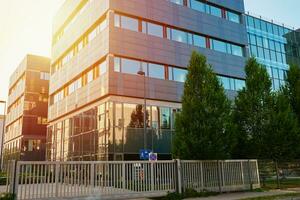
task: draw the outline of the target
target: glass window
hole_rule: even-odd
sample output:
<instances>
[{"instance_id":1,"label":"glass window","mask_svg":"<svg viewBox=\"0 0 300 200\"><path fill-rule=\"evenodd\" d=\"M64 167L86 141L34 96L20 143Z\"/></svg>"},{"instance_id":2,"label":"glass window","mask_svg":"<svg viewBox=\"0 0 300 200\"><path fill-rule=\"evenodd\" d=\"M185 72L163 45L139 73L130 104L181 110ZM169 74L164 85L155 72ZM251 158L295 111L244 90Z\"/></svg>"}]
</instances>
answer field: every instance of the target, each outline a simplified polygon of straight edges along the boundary
<instances>
[{"instance_id":1,"label":"glass window","mask_svg":"<svg viewBox=\"0 0 300 200\"><path fill-rule=\"evenodd\" d=\"M256 39L255 35L250 34L250 43L254 45L256 45Z\"/></svg>"},{"instance_id":2,"label":"glass window","mask_svg":"<svg viewBox=\"0 0 300 200\"><path fill-rule=\"evenodd\" d=\"M236 23L240 23L240 16L238 14L228 11L227 10L227 14L228 20Z\"/></svg>"},{"instance_id":3,"label":"glass window","mask_svg":"<svg viewBox=\"0 0 300 200\"><path fill-rule=\"evenodd\" d=\"M149 63L148 67L149 69L149 77L153 78L164 79L165 79L165 75L164 66L162 65L155 64Z\"/></svg>"},{"instance_id":4,"label":"glass window","mask_svg":"<svg viewBox=\"0 0 300 200\"><path fill-rule=\"evenodd\" d=\"M188 34L188 43L189 45L193 45L193 34L189 33Z\"/></svg>"},{"instance_id":5,"label":"glass window","mask_svg":"<svg viewBox=\"0 0 300 200\"><path fill-rule=\"evenodd\" d=\"M255 28L257 29L261 29L261 28L260 24L261 20L256 18L254 20Z\"/></svg>"},{"instance_id":6,"label":"glass window","mask_svg":"<svg viewBox=\"0 0 300 200\"><path fill-rule=\"evenodd\" d=\"M261 21L261 30L267 32L267 25L265 21Z\"/></svg>"},{"instance_id":7,"label":"glass window","mask_svg":"<svg viewBox=\"0 0 300 200\"><path fill-rule=\"evenodd\" d=\"M281 52L281 46L279 42L275 42L275 48L277 52Z\"/></svg>"},{"instance_id":8,"label":"glass window","mask_svg":"<svg viewBox=\"0 0 300 200\"><path fill-rule=\"evenodd\" d=\"M236 79L235 80L235 90L237 91L242 90L245 86L245 81L244 80Z\"/></svg>"},{"instance_id":9,"label":"glass window","mask_svg":"<svg viewBox=\"0 0 300 200\"><path fill-rule=\"evenodd\" d=\"M138 20L136 19L124 16L121 16L121 27L126 29L134 31L138 31Z\"/></svg>"},{"instance_id":10,"label":"glass window","mask_svg":"<svg viewBox=\"0 0 300 200\"><path fill-rule=\"evenodd\" d=\"M102 62L99 66L99 74L102 75L106 73L107 71L107 64L105 60L104 62Z\"/></svg>"},{"instance_id":11,"label":"glass window","mask_svg":"<svg viewBox=\"0 0 300 200\"><path fill-rule=\"evenodd\" d=\"M279 27L278 26L273 24L273 31L275 35L279 35Z\"/></svg>"},{"instance_id":12,"label":"glass window","mask_svg":"<svg viewBox=\"0 0 300 200\"><path fill-rule=\"evenodd\" d=\"M264 52L263 48L259 47L257 48L258 52L258 57L263 58L264 58Z\"/></svg>"},{"instance_id":13,"label":"glass window","mask_svg":"<svg viewBox=\"0 0 300 200\"><path fill-rule=\"evenodd\" d=\"M274 51L270 51L271 55L271 60L276 62L276 52Z\"/></svg>"},{"instance_id":14,"label":"glass window","mask_svg":"<svg viewBox=\"0 0 300 200\"><path fill-rule=\"evenodd\" d=\"M273 40L269 40L269 46L271 50L275 50L275 42Z\"/></svg>"},{"instance_id":15,"label":"glass window","mask_svg":"<svg viewBox=\"0 0 300 200\"><path fill-rule=\"evenodd\" d=\"M170 129L170 109L165 107L160 107L160 125L161 129Z\"/></svg>"},{"instance_id":16,"label":"glass window","mask_svg":"<svg viewBox=\"0 0 300 200\"><path fill-rule=\"evenodd\" d=\"M265 57L266 60L270 60L271 56L270 58L270 50L268 49L264 49L264 53Z\"/></svg>"},{"instance_id":17,"label":"glass window","mask_svg":"<svg viewBox=\"0 0 300 200\"><path fill-rule=\"evenodd\" d=\"M257 42L257 46L263 47L263 38L258 36L256 38Z\"/></svg>"},{"instance_id":18,"label":"glass window","mask_svg":"<svg viewBox=\"0 0 300 200\"><path fill-rule=\"evenodd\" d=\"M279 78L278 69L276 68L272 68L273 74L273 78L279 79L277 78Z\"/></svg>"},{"instance_id":19,"label":"glass window","mask_svg":"<svg viewBox=\"0 0 300 200\"><path fill-rule=\"evenodd\" d=\"M200 2L197 0L191 0L191 1L190 5L192 9L202 12L205 12L205 4L201 2Z\"/></svg>"},{"instance_id":20,"label":"glass window","mask_svg":"<svg viewBox=\"0 0 300 200\"><path fill-rule=\"evenodd\" d=\"M221 76L219 76L219 81L220 79L221 83L225 90L230 90L231 89L230 86L229 78Z\"/></svg>"},{"instance_id":21,"label":"glass window","mask_svg":"<svg viewBox=\"0 0 300 200\"><path fill-rule=\"evenodd\" d=\"M163 35L163 28L162 26L151 23L148 22L147 24L148 34L154 36L161 37L162 39Z\"/></svg>"},{"instance_id":22,"label":"glass window","mask_svg":"<svg viewBox=\"0 0 300 200\"><path fill-rule=\"evenodd\" d=\"M284 80L284 70L281 70L280 68L279 73L279 79Z\"/></svg>"},{"instance_id":23,"label":"glass window","mask_svg":"<svg viewBox=\"0 0 300 200\"><path fill-rule=\"evenodd\" d=\"M126 59L122 58L121 61L121 71L124 73L132 74L137 75L137 73L140 69L141 68L140 63L140 62L133 60Z\"/></svg>"},{"instance_id":24,"label":"glass window","mask_svg":"<svg viewBox=\"0 0 300 200\"><path fill-rule=\"evenodd\" d=\"M279 26L279 34L280 36L284 36L284 28L281 26Z\"/></svg>"},{"instance_id":25,"label":"glass window","mask_svg":"<svg viewBox=\"0 0 300 200\"><path fill-rule=\"evenodd\" d=\"M214 6L210 6L210 14L214 16L221 17L222 17L222 13L221 9Z\"/></svg>"},{"instance_id":26,"label":"glass window","mask_svg":"<svg viewBox=\"0 0 300 200\"><path fill-rule=\"evenodd\" d=\"M87 74L87 83L91 83L89 82L93 81L93 70L90 70Z\"/></svg>"},{"instance_id":27,"label":"glass window","mask_svg":"<svg viewBox=\"0 0 300 200\"><path fill-rule=\"evenodd\" d=\"M226 53L227 52L226 43L221 41L216 40L212 40L213 46L213 48L214 50Z\"/></svg>"},{"instance_id":28,"label":"glass window","mask_svg":"<svg viewBox=\"0 0 300 200\"><path fill-rule=\"evenodd\" d=\"M121 27L120 19L120 15L116 14L115 13L114 20L115 27Z\"/></svg>"},{"instance_id":29,"label":"glass window","mask_svg":"<svg viewBox=\"0 0 300 200\"><path fill-rule=\"evenodd\" d=\"M107 19L106 19L102 21L99 26L99 30L100 32L104 30L107 26L108 22L107 24Z\"/></svg>"},{"instance_id":30,"label":"glass window","mask_svg":"<svg viewBox=\"0 0 300 200\"><path fill-rule=\"evenodd\" d=\"M256 57L258 57L257 48L256 46L252 45L251 44L250 49L251 56Z\"/></svg>"},{"instance_id":31,"label":"glass window","mask_svg":"<svg viewBox=\"0 0 300 200\"><path fill-rule=\"evenodd\" d=\"M193 35L194 42L194 46L205 48L206 48L206 38L202 36L197 35Z\"/></svg>"},{"instance_id":32,"label":"glass window","mask_svg":"<svg viewBox=\"0 0 300 200\"><path fill-rule=\"evenodd\" d=\"M185 82L187 73L187 70L177 68L173 68L173 77L174 79L172 80L180 82Z\"/></svg>"},{"instance_id":33,"label":"glass window","mask_svg":"<svg viewBox=\"0 0 300 200\"><path fill-rule=\"evenodd\" d=\"M183 5L183 0L169 0L172 2L179 5Z\"/></svg>"},{"instance_id":34,"label":"glass window","mask_svg":"<svg viewBox=\"0 0 300 200\"><path fill-rule=\"evenodd\" d=\"M252 28L256 27L254 25L254 18L250 16L247 16L247 25L250 27L254 27Z\"/></svg>"},{"instance_id":35,"label":"glass window","mask_svg":"<svg viewBox=\"0 0 300 200\"><path fill-rule=\"evenodd\" d=\"M232 54L238 56L243 56L243 51L242 47L235 45L231 45L232 49Z\"/></svg>"},{"instance_id":36,"label":"glass window","mask_svg":"<svg viewBox=\"0 0 300 200\"><path fill-rule=\"evenodd\" d=\"M116 57L114 59L114 71L117 72L121 72L121 65L120 58Z\"/></svg>"},{"instance_id":37,"label":"glass window","mask_svg":"<svg viewBox=\"0 0 300 200\"><path fill-rule=\"evenodd\" d=\"M263 47L265 48L269 48L268 38L267 40L267 38L263 38Z\"/></svg>"},{"instance_id":38,"label":"glass window","mask_svg":"<svg viewBox=\"0 0 300 200\"><path fill-rule=\"evenodd\" d=\"M267 25L267 32L273 34L273 28L272 24L268 22Z\"/></svg>"},{"instance_id":39,"label":"glass window","mask_svg":"<svg viewBox=\"0 0 300 200\"><path fill-rule=\"evenodd\" d=\"M187 34L186 32L174 29L171 29L172 39L172 40L180 42L187 43Z\"/></svg>"},{"instance_id":40,"label":"glass window","mask_svg":"<svg viewBox=\"0 0 300 200\"><path fill-rule=\"evenodd\" d=\"M283 61L282 57L280 52L277 52L277 57L276 55L277 59L277 63L278 62L282 63Z\"/></svg>"}]
</instances>

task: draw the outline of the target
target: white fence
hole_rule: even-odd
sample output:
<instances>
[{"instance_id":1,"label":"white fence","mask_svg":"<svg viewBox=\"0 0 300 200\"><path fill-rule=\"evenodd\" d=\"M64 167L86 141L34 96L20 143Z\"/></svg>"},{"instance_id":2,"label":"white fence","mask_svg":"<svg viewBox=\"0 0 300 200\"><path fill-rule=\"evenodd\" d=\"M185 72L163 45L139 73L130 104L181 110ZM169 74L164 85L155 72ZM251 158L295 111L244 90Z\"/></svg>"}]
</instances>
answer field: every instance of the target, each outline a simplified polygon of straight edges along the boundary
<instances>
[{"instance_id":1,"label":"white fence","mask_svg":"<svg viewBox=\"0 0 300 200\"><path fill-rule=\"evenodd\" d=\"M95 161L87 162L83 161L75 162L36 162L12 161L8 170L9 177L6 191L16 194L17 199L38 199L61 198L79 198L92 197L104 199L111 199L160 196L165 195L169 192L181 192L189 188L199 191L205 190L222 192L231 191L237 191L260 187L257 163L257 160L221 161L194 161L173 160L169 161L159 161L155 162L141 161Z\"/></svg>"}]
</instances>

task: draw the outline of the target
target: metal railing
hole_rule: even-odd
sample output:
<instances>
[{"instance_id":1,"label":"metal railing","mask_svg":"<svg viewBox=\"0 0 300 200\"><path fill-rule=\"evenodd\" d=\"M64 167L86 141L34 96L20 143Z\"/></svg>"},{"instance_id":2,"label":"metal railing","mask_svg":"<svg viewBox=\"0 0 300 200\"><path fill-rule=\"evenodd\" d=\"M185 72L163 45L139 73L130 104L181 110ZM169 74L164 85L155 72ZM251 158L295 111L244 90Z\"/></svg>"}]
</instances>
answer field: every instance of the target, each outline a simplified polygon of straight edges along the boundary
<instances>
[{"instance_id":1,"label":"metal railing","mask_svg":"<svg viewBox=\"0 0 300 200\"><path fill-rule=\"evenodd\" d=\"M13 161L9 162L7 191L15 194L18 199L38 199L83 197L100 197L104 199L117 198L152 197L165 195L169 192L182 192L189 188L199 191L204 191L202 190L223 192L228 191L237 191L260 187L259 182L259 178L256 160L228 161L197 161L172 160L155 162L143 161L91 161L87 162L83 161L65 162L37 162Z\"/></svg>"}]
</instances>

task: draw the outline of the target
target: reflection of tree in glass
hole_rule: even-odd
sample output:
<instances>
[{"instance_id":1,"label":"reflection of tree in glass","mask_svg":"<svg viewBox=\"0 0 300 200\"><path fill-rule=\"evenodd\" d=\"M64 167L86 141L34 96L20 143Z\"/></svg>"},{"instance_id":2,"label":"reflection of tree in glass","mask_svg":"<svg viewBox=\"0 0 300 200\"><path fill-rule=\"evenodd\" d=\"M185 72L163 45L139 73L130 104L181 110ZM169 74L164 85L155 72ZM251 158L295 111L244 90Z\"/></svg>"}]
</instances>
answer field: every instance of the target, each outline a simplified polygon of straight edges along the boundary
<instances>
[{"instance_id":1,"label":"reflection of tree in glass","mask_svg":"<svg viewBox=\"0 0 300 200\"><path fill-rule=\"evenodd\" d=\"M140 104L137 104L135 110L132 111L131 116L131 120L128 126L134 128L143 128L144 126L144 106ZM149 127L149 113L147 109L146 112L146 126Z\"/></svg>"}]
</instances>

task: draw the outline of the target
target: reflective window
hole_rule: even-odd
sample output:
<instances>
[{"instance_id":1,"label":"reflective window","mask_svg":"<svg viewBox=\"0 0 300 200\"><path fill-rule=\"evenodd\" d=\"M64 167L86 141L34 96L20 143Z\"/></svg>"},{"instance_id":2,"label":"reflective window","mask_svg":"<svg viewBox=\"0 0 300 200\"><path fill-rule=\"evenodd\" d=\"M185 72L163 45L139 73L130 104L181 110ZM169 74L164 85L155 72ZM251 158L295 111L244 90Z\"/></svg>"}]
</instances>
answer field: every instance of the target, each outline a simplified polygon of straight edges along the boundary
<instances>
[{"instance_id":1,"label":"reflective window","mask_svg":"<svg viewBox=\"0 0 300 200\"><path fill-rule=\"evenodd\" d=\"M210 8L210 14L221 18L222 17L222 13L221 9L214 6L209 6Z\"/></svg>"},{"instance_id":2,"label":"reflective window","mask_svg":"<svg viewBox=\"0 0 300 200\"><path fill-rule=\"evenodd\" d=\"M93 81L93 70L90 70L87 74L87 83L91 83L89 82Z\"/></svg>"},{"instance_id":3,"label":"reflective window","mask_svg":"<svg viewBox=\"0 0 300 200\"><path fill-rule=\"evenodd\" d=\"M163 129L170 129L170 108L160 107L160 128Z\"/></svg>"},{"instance_id":4,"label":"reflective window","mask_svg":"<svg viewBox=\"0 0 300 200\"><path fill-rule=\"evenodd\" d=\"M186 43L187 43L187 34L186 32L174 29L171 29L171 39L175 41Z\"/></svg>"},{"instance_id":5,"label":"reflective window","mask_svg":"<svg viewBox=\"0 0 300 200\"><path fill-rule=\"evenodd\" d=\"M120 62L121 59L117 57L115 57L114 60L114 71L117 72L121 72L121 60Z\"/></svg>"},{"instance_id":6,"label":"reflective window","mask_svg":"<svg viewBox=\"0 0 300 200\"><path fill-rule=\"evenodd\" d=\"M147 25L147 33L150 35L160 37L162 38L163 36L163 27L160 25L158 25L151 23L148 22Z\"/></svg>"},{"instance_id":7,"label":"reflective window","mask_svg":"<svg viewBox=\"0 0 300 200\"><path fill-rule=\"evenodd\" d=\"M116 14L115 17L115 26L134 31L138 31L138 20L130 17L125 16L121 16Z\"/></svg>"},{"instance_id":8,"label":"reflective window","mask_svg":"<svg viewBox=\"0 0 300 200\"><path fill-rule=\"evenodd\" d=\"M191 0L190 5L192 9L202 12L205 12L205 4L197 0Z\"/></svg>"},{"instance_id":9,"label":"reflective window","mask_svg":"<svg viewBox=\"0 0 300 200\"><path fill-rule=\"evenodd\" d=\"M250 16L247 16L247 25L254 28L255 27L254 24L254 18Z\"/></svg>"},{"instance_id":10,"label":"reflective window","mask_svg":"<svg viewBox=\"0 0 300 200\"><path fill-rule=\"evenodd\" d=\"M232 50L232 54L238 56L243 56L243 51L242 47L235 45L231 45Z\"/></svg>"},{"instance_id":11,"label":"reflective window","mask_svg":"<svg viewBox=\"0 0 300 200\"><path fill-rule=\"evenodd\" d=\"M122 58L121 61L121 69L122 73L125 73L137 75L137 73L140 69L140 62L138 61L126 59Z\"/></svg>"},{"instance_id":12,"label":"reflective window","mask_svg":"<svg viewBox=\"0 0 300 200\"><path fill-rule=\"evenodd\" d=\"M153 78L164 79L165 79L165 72L164 67L163 65L153 64L149 63L148 65L149 77Z\"/></svg>"},{"instance_id":13,"label":"reflective window","mask_svg":"<svg viewBox=\"0 0 300 200\"><path fill-rule=\"evenodd\" d=\"M202 36L194 35L193 34L193 38L194 46L205 48L206 48L206 38Z\"/></svg>"},{"instance_id":14,"label":"reflective window","mask_svg":"<svg viewBox=\"0 0 300 200\"><path fill-rule=\"evenodd\" d=\"M179 5L183 5L183 0L169 0L172 2Z\"/></svg>"},{"instance_id":15,"label":"reflective window","mask_svg":"<svg viewBox=\"0 0 300 200\"><path fill-rule=\"evenodd\" d=\"M212 40L212 49L214 49L214 50L226 53L227 52L226 43L221 41L213 40L212 38L211 42Z\"/></svg>"},{"instance_id":16,"label":"reflective window","mask_svg":"<svg viewBox=\"0 0 300 200\"><path fill-rule=\"evenodd\" d=\"M171 80L179 82L185 82L187 73L187 70L183 69L176 68L170 67L169 68L169 80Z\"/></svg>"},{"instance_id":17,"label":"reflective window","mask_svg":"<svg viewBox=\"0 0 300 200\"><path fill-rule=\"evenodd\" d=\"M240 16L238 14L228 11L227 10L227 14L228 20L236 23L240 23Z\"/></svg>"},{"instance_id":18,"label":"reflective window","mask_svg":"<svg viewBox=\"0 0 300 200\"><path fill-rule=\"evenodd\" d=\"M107 64L105 60L104 62L102 62L99 66L99 75L103 75L104 74L107 72Z\"/></svg>"}]
</instances>

